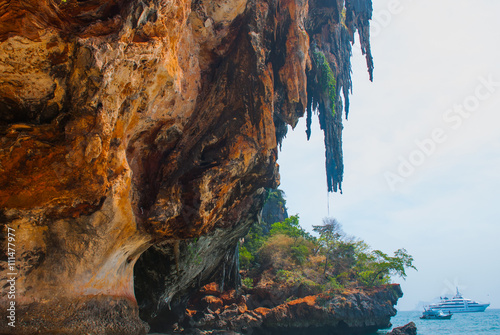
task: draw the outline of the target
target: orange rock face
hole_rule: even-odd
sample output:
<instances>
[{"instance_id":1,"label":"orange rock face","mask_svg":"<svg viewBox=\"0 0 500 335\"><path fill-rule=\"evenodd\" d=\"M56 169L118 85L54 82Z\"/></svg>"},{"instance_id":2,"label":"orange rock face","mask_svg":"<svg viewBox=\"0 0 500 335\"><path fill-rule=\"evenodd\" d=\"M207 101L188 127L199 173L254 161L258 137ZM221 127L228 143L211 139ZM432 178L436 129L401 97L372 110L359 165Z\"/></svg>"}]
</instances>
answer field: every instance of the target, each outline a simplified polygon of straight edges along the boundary
<instances>
[{"instance_id":1,"label":"orange rock face","mask_svg":"<svg viewBox=\"0 0 500 335\"><path fill-rule=\"evenodd\" d=\"M282 301L272 301L268 299L274 294L269 289L263 297L262 291L251 289L245 289L232 301L223 298L232 293L224 292L215 293L215 297L202 290L196 294L189 304L189 309L185 311L185 319L183 323L186 328L196 328L204 330L234 331L240 333L273 334L305 333L318 334L372 334L379 329L386 328L390 325L390 318L396 314L394 306L403 294L398 283L374 288L350 289L313 295L298 296L284 294ZM220 303L216 305L207 303L215 300ZM255 304L260 307L249 306Z\"/></svg>"},{"instance_id":2,"label":"orange rock face","mask_svg":"<svg viewBox=\"0 0 500 335\"><path fill-rule=\"evenodd\" d=\"M237 223L238 216L250 207L247 198L264 186L276 183L276 142L273 118L273 77L259 31L249 32L243 16L269 15L265 4L250 5L245 1L202 2L196 5L186 1L136 3L68 0L64 1L27 1L20 3L5 1L1 4L0 65L0 202L2 225L16 230L18 329L37 330L30 320L37 319L47 329L62 327L57 319L48 320L40 310L40 315L23 316L29 305L48 306L63 300L77 302L104 296L122 297L129 300L132 310L135 303L132 280L133 266L140 254L153 243L163 240L196 237L218 227L229 227ZM296 72L306 70L302 65L288 80L297 81ZM7 279L7 269L4 265L2 280ZM2 307L9 302L2 295Z\"/></svg>"},{"instance_id":3,"label":"orange rock face","mask_svg":"<svg viewBox=\"0 0 500 335\"><path fill-rule=\"evenodd\" d=\"M306 28L310 4L306 1L217 0L213 1L33 0L18 1L0 0L0 221L5 236L11 230L15 232L15 252L17 324L15 329L2 323L0 332L12 331L21 333L61 331L74 334L86 333L90 329L97 333L138 334L146 331L138 316L133 283L133 267L140 255L151 245L188 239L235 227L258 205L262 188L277 185L277 146L288 124L294 125L307 106L307 71L311 69L310 38ZM2 259L0 281L5 284L10 272L8 260ZM12 301L4 295L0 299L2 311ZM10 249L5 237L1 242L3 256ZM130 317L122 319L113 316L117 309Z\"/></svg>"}]
</instances>

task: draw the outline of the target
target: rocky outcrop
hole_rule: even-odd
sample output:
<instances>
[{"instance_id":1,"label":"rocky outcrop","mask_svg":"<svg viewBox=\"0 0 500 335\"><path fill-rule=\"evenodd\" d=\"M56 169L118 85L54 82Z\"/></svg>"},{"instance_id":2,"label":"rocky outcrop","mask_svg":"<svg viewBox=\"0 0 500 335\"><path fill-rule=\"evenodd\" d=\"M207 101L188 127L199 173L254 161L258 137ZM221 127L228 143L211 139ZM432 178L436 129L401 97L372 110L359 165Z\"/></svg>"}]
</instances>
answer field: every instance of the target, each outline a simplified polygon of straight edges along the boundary
<instances>
[{"instance_id":1,"label":"rocky outcrop","mask_svg":"<svg viewBox=\"0 0 500 335\"><path fill-rule=\"evenodd\" d=\"M269 299L261 300L260 306L254 304L263 295L253 293L251 289L246 294L238 295L234 290L220 293L214 284L206 286L191 300L184 323L177 326L177 330L183 329L188 334L192 328L208 331L219 330L226 330L249 334L369 334L381 329L390 327L390 318L396 314L394 306L402 295L399 285L390 285L379 288L365 289L352 289L330 294L303 295L303 297L288 299L275 304ZM274 295L270 291L267 297Z\"/></svg>"},{"instance_id":2,"label":"rocky outcrop","mask_svg":"<svg viewBox=\"0 0 500 335\"><path fill-rule=\"evenodd\" d=\"M142 316L158 316L205 282L214 279L234 283L235 244L258 214L265 187L275 187L278 179L277 148L290 124L294 126L307 108L309 117L317 104L325 138L329 189L339 189L342 180L341 129L341 91L347 111L347 93L350 88L350 49L355 29L360 30L362 46L371 69L367 24L371 13L371 0L344 1L296 0L220 0L214 1L164 0L0 0L0 222L2 226L0 282L5 285L15 272L15 299L0 296L1 310L14 301L16 306L16 328L1 324L0 332L34 333L41 332L129 334L144 333L147 328L138 316L138 307L143 308ZM135 280L141 284L138 306L134 292L134 266L142 253ZM7 256L12 248L15 261L10 263ZM216 269L220 262L225 265L221 275Z\"/></svg>"},{"instance_id":3,"label":"rocky outcrop","mask_svg":"<svg viewBox=\"0 0 500 335\"><path fill-rule=\"evenodd\" d=\"M262 208L261 220L261 224L264 224L262 228L264 234L267 234L271 228L272 224L277 222L281 222L288 218L288 214L286 206L286 201L284 198L284 192L279 189L274 190L268 190L265 202Z\"/></svg>"},{"instance_id":4,"label":"rocky outcrop","mask_svg":"<svg viewBox=\"0 0 500 335\"><path fill-rule=\"evenodd\" d=\"M394 328L393 330L386 334L389 335L415 335L417 334L417 330L416 326L414 322L411 322L403 326Z\"/></svg>"}]
</instances>

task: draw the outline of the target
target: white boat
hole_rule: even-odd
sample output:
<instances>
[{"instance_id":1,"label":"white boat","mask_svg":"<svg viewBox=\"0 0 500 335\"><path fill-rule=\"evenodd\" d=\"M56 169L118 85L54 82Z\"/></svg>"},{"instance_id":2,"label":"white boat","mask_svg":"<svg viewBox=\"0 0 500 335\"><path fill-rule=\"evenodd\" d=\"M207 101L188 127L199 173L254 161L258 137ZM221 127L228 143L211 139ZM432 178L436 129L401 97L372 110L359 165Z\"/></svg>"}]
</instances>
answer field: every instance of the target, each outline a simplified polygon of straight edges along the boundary
<instances>
[{"instance_id":1,"label":"white boat","mask_svg":"<svg viewBox=\"0 0 500 335\"><path fill-rule=\"evenodd\" d=\"M432 310L441 310L445 312L452 313L457 313L480 312L484 312L486 308L491 304L487 303L480 303L463 297L460 293L457 287L457 294L452 298L446 298L448 297L441 298L441 302L429 305L427 309Z\"/></svg>"},{"instance_id":2,"label":"white boat","mask_svg":"<svg viewBox=\"0 0 500 335\"><path fill-rule=\"evenodd\" d=\"M425 309L422 316L421 315L420 319L444 319L451 319L452 315L451 313L446 314L442 312L444 311L439 310L435 310Z\"/></svg>"}]
</instances>

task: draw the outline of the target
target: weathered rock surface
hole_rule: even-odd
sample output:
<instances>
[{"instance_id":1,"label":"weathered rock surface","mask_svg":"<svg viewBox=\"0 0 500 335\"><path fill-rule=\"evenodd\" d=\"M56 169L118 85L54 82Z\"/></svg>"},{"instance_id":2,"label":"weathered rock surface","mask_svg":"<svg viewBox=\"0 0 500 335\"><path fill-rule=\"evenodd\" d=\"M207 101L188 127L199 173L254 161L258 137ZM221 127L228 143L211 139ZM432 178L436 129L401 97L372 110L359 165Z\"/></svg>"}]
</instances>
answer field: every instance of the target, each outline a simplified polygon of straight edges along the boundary
<instances>
[{"instance_id":1,"label":"weathered rock surface","mask_svg":"<svg viewBox=\"0 0 500 335\"><path fill-rule=\"evenodd\" d=\"M281 190L277 189L278 190L267 190L267 199L264 204L262 208L261 223L265 223L263 226L264 233L267 233L271 228L272 224L283 221L289 217L287 209L285 205L286 201L283 197L285 193Z\"/></svg>"},{"instance_id":2,"label":"weathered rock surface","mask_svg":"<svg viewBox=\"0 0 500 335\"><path fill-rule=\"evenodd\" d=\"M394 328L393 330L386 334L389 335L415 335L417 334L417 330L416 326L414 322L411 322L403 326Z\"/></svg>"},{"instance_id":3,"label":"weathered rock surface","mask_svg":"<svg viewBox=\"0 0 500 335\"><path fill-rule=\"evenodd\" d=\"M7 228L15 230L16 328L0 323L0 333L141 334L148 328L140 321L133 280L134 265L145 250L154 245L143 257L136 275L142 289L138 297L146 319L159 315L207 280L232 278L235 244L261 209L263 188L277 186L277 148L289 124L293 126L305 111L318 103L325 136L329 189L338 189L342 181L341 128L341 91L347 108L347 93L350 88L350 48L356 28L360 30L362 47L371 70L367 27L372 1L345 1L326 2L318 0L224 0L208 1L170 0L28 0L22 1L0 0L0 178L1 268L0 281L5 288L9 277ZM336 80L335 92L322 84L320 66L312 56L314 51L323 53ZM12 301L2 294L0 304L2 311ZM222 277L216 267L222 262L225 266Z\"/></svg>"},{"instance_id":4,"label":"weathered rock surface","mask_svg":"<svg viewBox=\"0 0 500 335\"><path fill-rule=\"evenodd\" d=\"M198 329L203 331L224 330L250 334L369 334L381 329L390 327L390 318L396 314L394 306L402 295L399 285L388 285L380 288L364 289L352 289L339 293L329 295L325 294L309 295L275 303L269 299L263 298L262 292L256 294L251 290L245 294L240 295L233 291L219 292L215 284L205 286L203 290L191 300L183 325L185 333L189 333L192 329ZM268 292L267 297L273 296L272 292ZM252 304L248 304L250 300L254 300Z\"/></svg>"}]
</instances>

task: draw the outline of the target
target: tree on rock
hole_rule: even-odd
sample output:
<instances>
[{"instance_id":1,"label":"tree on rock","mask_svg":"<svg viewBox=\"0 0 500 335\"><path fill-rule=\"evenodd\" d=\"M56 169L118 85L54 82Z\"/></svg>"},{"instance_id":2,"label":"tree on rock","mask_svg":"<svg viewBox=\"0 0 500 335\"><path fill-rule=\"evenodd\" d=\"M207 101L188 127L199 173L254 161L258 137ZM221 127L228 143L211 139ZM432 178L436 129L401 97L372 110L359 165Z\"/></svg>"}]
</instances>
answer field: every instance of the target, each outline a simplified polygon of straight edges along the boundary
<instances>
[{"instance_id":1,"label":"tree on rock","mask_svg":"<svg viewBox=\"0 0 500 335\"><path fill-rule=\"evenodd\" d=\"M326 258L325 261L325 265L323 273L326 274L329 258L332 258L334 251L339 243L342 236L344 235L341 224L334 218L323 218L323 225L313 226L313 231L320 235L319 240L318 239L320 249L324 254Z\"/></svg>"},{"instance_id":2,"label":"tree on rock","mask_svg":"<svg viewBox=\"0 0 500 335\"><path fill-rule=\"evenodd\" d=\"M411 268L417 270L413 263L413 258L403 247L394 252L394 256L391 257L379 250L375 250L366 256L365 264L367 268L364 269L359 273L360 281L367 286L371 286L383 284L389 282L389 276L394 275L399 276L404 279L406 278L406 269Z\"/></svg>"}]
</instances>

